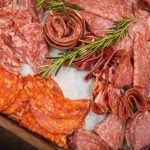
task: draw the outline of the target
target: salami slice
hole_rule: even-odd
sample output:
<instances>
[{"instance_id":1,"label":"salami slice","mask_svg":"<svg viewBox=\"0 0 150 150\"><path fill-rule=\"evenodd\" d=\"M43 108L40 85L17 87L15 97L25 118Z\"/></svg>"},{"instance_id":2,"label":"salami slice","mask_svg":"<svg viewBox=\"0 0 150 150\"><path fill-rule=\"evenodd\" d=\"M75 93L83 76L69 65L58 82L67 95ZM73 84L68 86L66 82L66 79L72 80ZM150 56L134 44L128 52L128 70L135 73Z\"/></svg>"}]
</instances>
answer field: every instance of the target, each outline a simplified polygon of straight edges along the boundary
<instances>
[{"instance_id":1,"label":"salami slice","mask_svg":"<svg viewBox=\"0 0 150 150\"><path fill-rule=\"evenodd\" d=\"M124 124L122 120L121 119L120 120L118 116L114 115L113 116L112 114L108 116L103 122L98 125L97 126L95 130L95 132L99 135L100 139L101 139L107 143L105 144L107 144L113 149L117 149L121 148L124 140Z\"/></svg>"},{"instance_id":2,"label":"salami slice","mask_svg":"<svg viewBox=\"0 0 150 150\"><path fill-rule=\"evenodd\" d=\"M73 150L85 150L83 149L90 150L109 150L109 146L104 142L94 133L90 131L86 130L80 130L76 132L73 135L69 136L68 141L69 147Z\"/></svg>"},{"instance_id":3,"label":"salami slice","mask_svg":"<svg viewBox=\"0 0 150 150\"><path fill-rule=\"evenodd\" d=\"M146 113L141 113L137 115L132 119L129 120L127 124L126 135L126 140L129 147L137 150L140 150L144 148L150 144L150 127L149 129L150 123L150 113L148 112L144 112Z\"/></svg>"}]
</instances>

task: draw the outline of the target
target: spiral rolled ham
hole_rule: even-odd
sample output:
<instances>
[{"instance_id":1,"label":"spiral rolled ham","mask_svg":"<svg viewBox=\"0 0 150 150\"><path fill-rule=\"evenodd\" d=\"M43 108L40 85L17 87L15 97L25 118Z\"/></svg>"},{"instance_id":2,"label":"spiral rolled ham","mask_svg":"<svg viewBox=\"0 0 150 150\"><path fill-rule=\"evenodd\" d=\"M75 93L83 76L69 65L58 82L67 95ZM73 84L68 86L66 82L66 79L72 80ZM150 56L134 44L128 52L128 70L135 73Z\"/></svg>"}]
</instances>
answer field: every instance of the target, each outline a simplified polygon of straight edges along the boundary
<instances>
[{"instance_id":1,"label":"spiral rolled ham","mask_svg":"<svg viewBox=\"0 0 150 150\"><path fill-rule=\"evenodd\" d=\"M66 16L66 14L64 14L61 12L56 12L52 14L50 14L47 18L45 22L44 30L47 42L52 46L58 49L63 50L68 50L74 47L78 41L83 35L84 34L85 26L84 22L80 16L79 14L74 11L69 9L68 11L69 15L69 17Z\"/></svg>"}]
</instances>

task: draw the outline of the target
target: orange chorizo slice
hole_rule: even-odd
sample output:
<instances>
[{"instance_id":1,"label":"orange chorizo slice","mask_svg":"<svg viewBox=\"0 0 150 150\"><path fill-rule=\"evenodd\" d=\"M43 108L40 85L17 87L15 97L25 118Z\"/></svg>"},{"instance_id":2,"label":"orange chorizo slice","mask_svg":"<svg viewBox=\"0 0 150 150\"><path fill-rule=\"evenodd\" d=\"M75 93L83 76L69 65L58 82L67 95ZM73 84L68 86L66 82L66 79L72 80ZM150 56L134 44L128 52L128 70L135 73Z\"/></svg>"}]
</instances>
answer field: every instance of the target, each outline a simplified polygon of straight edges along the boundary
<instances>
[{"instance_id":1,"label":"orange chorizo slice","mask_svg":"<svg viewBox=\"0 0 150 150\"><path fill-rule=\"evenodd\" d=\"M16 99L18 96L22 88L23 88L23 84L21 78L11 73L7 72L4 68L0 66L0 111L3 111L13 104Z\"/></svg>"},{"instance_id":2,"label":"orange chorizo slice","mask_svg":"<svg viewBox=\"0 0 150 150\"><path fill-rule=\"evenodd\" d=\"M49 86L50 87L45 86L45 83L39 77L33 78L35 77L29 77L25 88L29 96L29 101L31 109L31 111L33 114L38 123L49 132L51 133L58 134L67 134L71 132L76 129L80 128L86 115L87 115L89 108L89 101L87 100L82 100L72 101L64 98L64 96L59 93L59 89L56 88L55 90Z\"/></svg>"}]
</instances>

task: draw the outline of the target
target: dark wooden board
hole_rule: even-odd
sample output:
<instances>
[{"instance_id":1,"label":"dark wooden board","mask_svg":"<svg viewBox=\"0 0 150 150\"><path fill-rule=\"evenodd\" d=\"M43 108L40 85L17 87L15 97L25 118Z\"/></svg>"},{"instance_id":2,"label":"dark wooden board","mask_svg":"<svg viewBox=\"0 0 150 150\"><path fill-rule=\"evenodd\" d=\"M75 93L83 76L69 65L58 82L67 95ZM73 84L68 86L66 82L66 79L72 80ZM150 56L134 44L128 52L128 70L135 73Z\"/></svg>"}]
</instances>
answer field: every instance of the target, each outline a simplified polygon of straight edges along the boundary
<instances>
[{"instance_id":1,"label":"dark wooden board","mask_svg":"<svg viewBox=\"0 0 150 150\"><path fill-rule=\"evenodd\" d=\"M56 150L56 148L52 147L52 145L47 142L46 141L41 139L37 136L24 129L15 123L4 116L0 115L0 126L2 131L2 127L5 131L6 130L14 135L27 143L33 147L35 148L33 149L42 150Z\"/></svg>"}]
</instances>

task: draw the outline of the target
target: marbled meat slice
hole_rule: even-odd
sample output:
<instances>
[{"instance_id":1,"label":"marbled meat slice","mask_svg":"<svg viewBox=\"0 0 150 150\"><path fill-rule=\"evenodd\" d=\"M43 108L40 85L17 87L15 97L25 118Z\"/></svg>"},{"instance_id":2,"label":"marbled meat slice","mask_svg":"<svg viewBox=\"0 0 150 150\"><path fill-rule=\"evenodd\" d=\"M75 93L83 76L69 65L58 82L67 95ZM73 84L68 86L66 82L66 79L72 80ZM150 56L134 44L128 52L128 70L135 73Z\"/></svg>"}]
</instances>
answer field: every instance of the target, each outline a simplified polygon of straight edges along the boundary
<instances>
[{"instance_id":1,"label":"marbled meat slice","mask_svg":"<svg viewBox=\"0 0 150 150\"><path fill-rule=\"evenodd\" d=\"M117 149L122 148L122 146L124 139L124 125L123 121L118 117L119 116L113 115L112 114L108 116L104 121L97 125L96 129L95 127L95 132L97 133L101 140L102 140L107 144L113 149Z\"/></svg>"},{"instance_id":2,"label":"marbled meat slice","mask_svg":"<svg viewBox=\"0 0 150 150\"><path fill-rule=\"evenodd\" d=\"M101 36L106 36L105 29L112 27L112 21L101 17L97 15L84 11L81 11L80 13L83 18L86 22L87 26L87 30L91 32L93 34L97 36L103 37Z\"/></svg>"},{"instance_id":3,"label":"marbled meat slice","mask_svg":"<svg viewBox=\"0 0 150 150\"><path fill-rule=\"evenodd\" d=\"M148 96L149 90L150 73L149 67L150 65L150 43L149 45L147 41L145 41L145 39L141 34L137 33L135 38L134 45L134 57L133 55L134 61L134 72L133 81L133 85L141 88L142 93L146 96Z\"/></svg>"},{"instance_id":4,"label":"marbled meat slice","mask_svg":"<svg viewBox=\"0 0 150 150\"><path fill-rule=\"evenodd\" d=\"M20 69L22 64L25 63L30 65L36 74L40 70L36 69L41 65L45 64L49 62L49 61L45 58L49 56L49 53L48 48L43 35L43 30L42 26L38 23L38 18L35 11L34 10L33 5L29 5L33 2L29 1L19 1L19 3L16 3L16 1L10 1L10 5L7 6L0 9L0 36L3 42L3 47L5 47L5 53L1 52L1 56L2 58L0 63L9 71L17 74L18 73ZM10 56L9 54L6 58L6 52L9 47L9 51L11 51Z\"/></svg>"},{"instance_id":5,"label":"marbled meat slice","mask_svg":"<svg viewBox=\"0 0 150 150\"><path fill-rule=\"evenodd\" d=\"M23 59L24 59L24 63L29 63L27 64L31 65L32 69L36 72L38 71L37 67L41 66L40 65L48 63L49 61L49 60L45 58L49 56L48 46L47 48L47 46L44 39L43 31L43 27L38 23L32 23L28 24L19 28L19 30L22 34L26 40L24 44L26 45L15 45L18 47L18 51L14 52L19 54L19 50L22 46L24 48L21 53L24 53L19 55L18 59L22 60Z\"/></svg>"},{"instance_id":6,"label":"marbled meat slice","mask_svg":"<svg viewBox=\"0 0 150 150\"><path fill-rule=\"evenodd\" d=\"M138 114L135 118L129 120L127 124L126 135L126 140L129 147L136 150L140 150L144 148L149 145L150 145L150 127L149 129L150 125L150 112L146 111L148 112Z\"/></svg>"},{"instance_id":7,"label":"marbled meat slice","mask_svg":"<svg viewBox=\"0 0 150 150\"><path fill-rule=\"evenodd\" d=\"M131 62L130 55L126 52L124 53L123 53L120 60L118 61L120 62L117 68L115 69L114 70L114 74L112 76L112 86L115 88L123 88L123 87L131 85L133 81L133 66Z\"/></svg>"},{"instance_id":8,"label":"marbled meat slice","mask_svg":"<svg viewBox=\"0 0 150 150\"><path fill-rule=\"evenodd\" d=\"M23 84L21 78L15 75L10 73L5 70L4 69L1 65L0 68L0 90L1 88L0 97L0 109L1 113L3 111L13 104L16 99L20 93L20 92L23 88Z\"/></svg>"},{"instance_id":9,"label":"marbled meat slice","mask_svg":"<svg viewBox=\"0 0 150 150\"><path fill-rule=\"evenodd\" d=\"M70 149L75 150L109 150L109 146L98 137L100 136L98 136L94 133L90 131L82 129L83 130L80 130L76 132L72 135L68 137L68 142L67 142L69 146Z\"/></svg>"},{"instance_id":10,"label":"marbled meat slice","mask_svg":"<svg viewBox=\"0 0 150 150\"><path fill-rule=\"evenodd\" d=\"M94 14L107 19L110 20L118 20L123 17L121 16L127 17L131 16L132 12L132 3L130 1L124 0L93 0L95 1L88 0L84 1L86 0L67 0L67 1L78 4L79 5L85 9L85 11L89 12L90 13Z\"/></svg>"}]
</instances>

